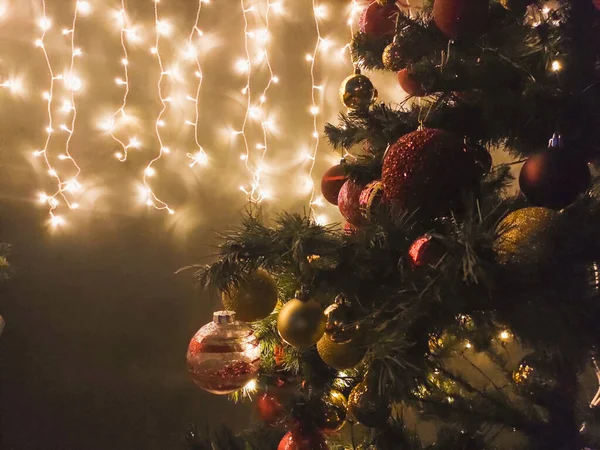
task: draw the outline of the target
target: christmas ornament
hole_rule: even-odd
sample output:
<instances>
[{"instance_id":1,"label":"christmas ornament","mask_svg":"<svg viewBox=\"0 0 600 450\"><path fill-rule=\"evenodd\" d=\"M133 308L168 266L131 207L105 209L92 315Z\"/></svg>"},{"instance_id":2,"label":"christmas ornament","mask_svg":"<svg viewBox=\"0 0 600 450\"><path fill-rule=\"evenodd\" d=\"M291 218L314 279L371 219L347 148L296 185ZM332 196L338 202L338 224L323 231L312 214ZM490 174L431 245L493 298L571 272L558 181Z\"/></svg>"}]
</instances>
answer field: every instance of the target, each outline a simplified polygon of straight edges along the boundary
<instances>
[{"instance_id":1,"label":"christmas ornament","mask_svg":"<svg viewBox=\"0 0 600 450\"><path fill-rule=\"evenodd\" d=\"M539 207L529 207L514 211L506 216L499 224L497 228L498 236L493 244L500 263L518 263L522 262L537 263L551 259L554 251L553 238L553 229L558 213L551 209Z\"/></svg>"},{"instance_id":2,"label":"christmas ornament","mask_svg":"<svg viewBox=\"0 0 600 450\"><path fill-rule=\"evenodd\" d=\"M361 212L360 203L360 198L362 191L365 186L352 180L348 180L341 188L338 198L338 206L341 214L348 222L355 226L359 227L367 223Z\"/></svg>"},{"instance_id":3,"label":"christmas ornament","mask_svg":"<svg viewBox=\"0 0 600 450\"><path fill-rule=\"evenodd\" d=\"M361 362L366 353L367 348L363 346L360 337L346 343L336 343L332 341L329 335L325 334L317 343L317 348L319 355L324 362L331 367L338 370L348 369L356 366Z\"/></svg>"},{"instance_id":4,"label":"christmas ornament","mask_svg":"<svg viewBox=\"0 0 600 450\"><path fill-rule=\"evenodd\" d=\"M420 97L426 96L427 94L422 85L422 84L413 77L407 68L405 68L397 72L398 82L401 88L409 95Z\"/></svg>"},{"instance_id":5,"label":"christmas ornament","mask_svg":"<svg viewBox=\"0 0 600 450\"><path fill-rule=\"evenodd\" d=\"M356 68L354 74L347 77L341 84L339 92L341 102L348 108L354 110L366 110L370 105L376 101L377 97L377 93L370 79L366 76L361 74L360 69Z\"/></svg>"},{"instance_id":6,"label":"christmas ornament","mask_svg":"<svg viewBox=\"0 0 600 450\"><path fill-rule=\"evenodd\" d=\"M277 326L278 332L282 339L288 344L297 348L304 349L316 344L323 335L325 330L325 316L319 303L314 300L302 300L295 298L284 304L279 313L277 320Z\"/></svg>"},{"instance_id":7,"label":"christmas ornament","mask_svg":"<svg viewBox=\"0 0 600 450\"><path fill-rule=\"evenodd\" d=\"M316 425L325 432L334 432L340 430L345 423L347 415L347 402L345 396L337 390L330 390L323 399L323 404L322 411L317 416Z\"/></svg>"},{"instance_id":8,"label":"christmas ornament","mask_svg":"<svg viewBox=\"0 0 600 450\"><path fill-rule=\"evenodd\" d=\"M187 354L187 364L193 381L201 388L209 392L222 395L231 393L242 388L257 375L260 363L260 350L259 343L251 328L246 324L236 320L235 313L230 311L219 311L214 313L212 322L207 324L198 330L191 340Z\"/></svg>"},{"instance_id":9,"label":"christmas ornament","mask_svg":"<svg viewBox=\"0 0 600 450\"><path fill-rule=\"evenodd\" d=\"M274 355L275 363L276 367L280 367L283 365L285 353L284 347L280 345L275 345L274 348Z\"/></svg>"},{"instance_id":10,"label":"christmas ornament","mask_svg":"<svg viewBox=\"0 0 600 450\"><path fill-rule=\"evenodd\" d=\"M382 61L385 68L390 71L397 72L404 68L406 64L403 60L401 52L402 48L400 44L396 41L395 37L394 40L389 44L385 48L382 55Z\"/></svg>"},{"instance_id":11,"label":"christmas ornament","mask_svg":"<svg viewBox=\"0 0 600 450\"><path fill-rule=\"evenodd\" d=\"M360 194L359 199L359 209L363 217L369 221L372 221L381 215L381 208L384 202L384 192L383 183L379 180L367 184Z\"/></svg>"},{"instance_id":12,"label":"christmas ornament","mask_svg":"<svg viewBox=\"0 0 600 450\"><path fill-rule=\"evenodd\" d=\"M383 5L373 0L366 8L359 19L359 30L364 33L372 37L381 37L393 35L395 30L397 17L400 12L400 10L394 2L389 2Z\"/></svg>"},{"instance_id":13,"label":"christmas ornament","mask_svg":"<svg viewBox=\"0 0 600 450\"><path fill-rule=\"evenodd\" d=\"M383 160L382 177L386 198L393 208L412 211L418 210L425 215L433 214L438 216L451 208L453 201L460 197L461 191L473 186L476 176L472 157L467 153L462 139L448 132L437 129L421 129L403 136L387 150Z\"/></svg>"},{"instance_id":14,"label":"christmas ornament","mask_svg":"<svg viewBox=\"0 0 600 450\"><path fill-rule=\"evenodd\" d=\"M366 426L374 428L383 426L389 418L391 413L391 405L384 396L379 395L376 389L372 388L364 381L355 386L350 393L348 400L348 411L361 423Z\"/></svg>"},{"instance_id":15,"label":"christmas ornament","mask_svg":"<svg viewBox=\"0 0 600 450\"><path fill-rule=\"evenodd\" d=\"M324 198L330 203L336 205L338 204L338 196L342 186L348 179L348 178L344 171L343 162L332 167L326 171L322 178L321 185L321 191Z\"/></svg>"},{"instance_id":16,"label":"christmas ornament","mask_svg":"<svg viewBox=\"0 0 600 450\"><path fill-rule=\"evenodd\" d=\"M236 313L236 318L246 322L250 322L265 318L273 311L277 302L278 294L278 290L275 280L265 270L259 269L242 278L236 287L222 293L222 301L225 308Z\"/></svg>"},{"instance_id":17,"label":"christmas ornament","mask_svg":"<svg viewBox=\"0 0 600 450\"><path fill-rule=\"evenodd\" d=\"M285 411L283 406L275 396L269 393L265 393L259 397L256 403L260 416L263 421L268 424L272 424L280 420L283 416Z\"/></svg>"},{"instance_id":18,"label":"christmas ornament","mask_svg":"<svg viewBox=\"0 0 600 450\"><path fill-rule=\"evenodd\" d=\"M593 3L596 9L600 11L600 0L593 0Z\"/></svg>"},{"instance_id":19,"label":"christmas ornament","mask_svg":"<svg viewBox=\"0 0 600 450\"><path fill-rule=\"evenodd\" d=\"M492 158L490 154L484 146L477 144L471 144L467 146L467 151L472 157L474 161L478 174L482 176L486 174L491 170L492 164Z\"/></svg>"},{"instance_id":20,"label":"christmas ornament","mask_svg":"<svg viewBox=\"0 0 600 450\"><path fill-rule=\"evenodd\" d=\"M341 294L336 297L335 302L327 307L324 312L326 319L325 332L332 342L340 344L347 343L359 335L360 330L360 326L356 312L351 306L345 296Z\"/></svg>"},{"instance_id":21,"label":"christmas ornament","mask_svg":"<svg viewBox=\"0 0 600 450\"><path fill-rule=\"evenodd\" d=\"M517 367L512 374L513 381L521 391L534 396L543 396L549 392L555 390L558 386L558 380L560 372L558 364L551 358L540 353L533 353L524 357L519 363Z\"/></svg>"},{"instance_id":22,"label":"christmas ornament","mask_svg":"<svg viewBox=\"0 0 600 450\"><path fill-rule=\"evenodd\" d=\"M277 450L330 450L322 433L317 430L306 431L302 429L297 429L289 432L283 437L278 446Z\"/></svg>"},{"instance_id":23,"label":"christmas ornament","mask_svg":"<svg viewBox=\"0 0 600 450\"><path fill-rule=\"evenodd\" d=\"M432 266L436 266L444 255L444 250L438 242L429 234L425 234L414 241L411 245L408 252L411 261L414 267Z\"/></svg>"},{"instance_id":24,"label":"christmas ornament","mask_svg":"<svg viewBox=\"0 0 600 450\"><path fill-rule=\"evenodd\" d=\"M550 148L531 156L522 167L519 178L519 186L528 201L534 205L555 209L561 209L574 202L578 195L587 190L591 182L591 176L587 161L574 155L566 149L562 148L560 141L560 137L555 135L550 141Z\"/></svg>"},{"instance_id":25,"label":"christmas ornament","mask_svg":"<svg viewBox=\"0 0 600 450\"><path fill-rule=\"evenodd\" d=\"M488 0L435 0L433 6L433 20L435 24L446 37L450 39L460 39L473 37L481 33L485 30L487 23L489 4Z\"/></svg>"},{"instance_id":26,"label":"christmas ornament","mask_svg":"<svg viewBox=\"0 0 600 450\"><path fill-rule=\"evenodd\" d=\"M345 222L343 226L343 230L342 230L346 235L351 236L356 235L358 232L359 231L357 227L348 222Z\"/></svg>"}]
</instances>

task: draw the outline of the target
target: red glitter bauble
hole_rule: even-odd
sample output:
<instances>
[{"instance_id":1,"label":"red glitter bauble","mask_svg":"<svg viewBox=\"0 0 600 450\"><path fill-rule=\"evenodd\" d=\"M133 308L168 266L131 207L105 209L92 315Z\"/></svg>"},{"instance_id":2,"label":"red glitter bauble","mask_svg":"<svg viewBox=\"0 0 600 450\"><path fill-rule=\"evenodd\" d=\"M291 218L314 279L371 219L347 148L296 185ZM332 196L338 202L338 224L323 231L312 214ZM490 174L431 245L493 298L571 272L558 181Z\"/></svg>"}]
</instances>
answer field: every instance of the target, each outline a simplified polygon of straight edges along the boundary
<instances>
[{"instance_id":1,"label":"red glitter bauble","mask_svg":"<svg viewBox=\"0 0 600 450\"><path fill-rule=\"evenodd\" d=\"M438 263L443 256L443 250L438 242L436 242L431 235L425 234L414 241L410 247L408 253L413 267L434 266Z\"/></svg>"},{"instance_id":2,"label":"red glitter bauble","mask_svg":"<svg viewBox=\"0 0 600 450\"><path fill-rule=\"evenodd\" d=\"M247 324L235 320L235 313L230 311L214 312L213 321L199 329L189 344L187 355L187 364L193 381L201 388L211 393L223 395L234 392L242 388L257 375L260 363L260 350L259 343L251 328Z\"/></svg>"},{"instance_id":3,"label":"red glitter bauble","mask_svg":"<svg viewBox=\"0 0 600 450\"><path fill-rule=\"evenodd\" d=\"M411 75L407 68L400 70L397 74L398 82L401 88L408 94L413 96L420 97L427 95L421 84Z\"/></svg>"},{"instance_id":4,"label":"red glitter bauble","mask_svg":"<svg viewBox=\"0 0 600 450\"><path fill-rule=\"evenodd\" d=\"M382 5L373 0L366 8L363 12L359 20L359 27L360 31L373 37L380 37L393 35L395 30L397 16L401 11L395 3L390 3Z\"/></svg>"},{"instance_id":5,"label":"red glitter bauble","mask_svg":"<svg viewBox=\"0 0 600 450\"><path fill-rule=\"evenodd\" d=\"M268 424L272 424L280 420L284 414L284 408L278 399L273 395L268 393L264 393L261 397L259 397L256 403L261 419Z\"/></svg>"},{"instance_id":6,"label":"red glitter bauble","mask_svg":"<svg viewBox=\"0 0 600 450\"><path fill-rule=\"evenodd\" d=\"M316 430L309 432L305 432L301 430L293 430L284 435L278 446L278 450L328 450L329 448L326 442L324 435L320 432Z\"/></svg>"},{"instance_id":7,"label":"red glitter bauble","mask_svg":"<svg viewBox=\"0 0 600 450\"><path fill-rule=\"evenodd\" d=\"M463 190L472 187L477 177L473 158L466 150L463 140L457 136L439 129L421 129L403 136L389 148L383 160L382 177L386 198L393 209L416 211L423 215L441 215L453 207L452 202L458 198Z\"/></svg>"},{"instance_id":8,"label":"red glitter bauble","mask_svg":"<svg viewBox=\"0 0 600 450\"><path fill-rule=\"evenodd\" d=\"M461 39L475 36L485 31L487 24L489 9L489 0L435 0L433 7L433 21L443 34L450 39Z\"/></svg>"},{"instance_id":9,"label":"red glitter bauble","mask_svg":"<svg viewBox=\"0 0 600 450\"><path fill-rule=\"evenodd\" d=\"M359 205L361 213L366 220L372 221L380 215L381 209L384 199L384 194L383 183L379 180L368 183L362 191L359 198Z\"/></svg>"},{"instance_id":10,"label":"red glitter bauble","mask_svg":"<svg viewBox=\"0 0 600 450\"><path fill-rule=\"evenodd\" d=\"M325 172L322 178L321 185L321 191L324 198L330 203L336 205L338 204L338 195L343 185L348 178L341 163L332 167Z\"/></svg>"},{"instance_id":11,"label":"red glitter bauble","mask_svg":"<svg viewBox=\"0 0 600 450\"><path fill-rule=\"evenodd\" d=\"M341 214L348 222L355 226L359 227L367 222L361 213L360 206L360 195L365 186L352 180L347 180L341 188L338 198L338 206Z\"/></svg>"}]
</instances>

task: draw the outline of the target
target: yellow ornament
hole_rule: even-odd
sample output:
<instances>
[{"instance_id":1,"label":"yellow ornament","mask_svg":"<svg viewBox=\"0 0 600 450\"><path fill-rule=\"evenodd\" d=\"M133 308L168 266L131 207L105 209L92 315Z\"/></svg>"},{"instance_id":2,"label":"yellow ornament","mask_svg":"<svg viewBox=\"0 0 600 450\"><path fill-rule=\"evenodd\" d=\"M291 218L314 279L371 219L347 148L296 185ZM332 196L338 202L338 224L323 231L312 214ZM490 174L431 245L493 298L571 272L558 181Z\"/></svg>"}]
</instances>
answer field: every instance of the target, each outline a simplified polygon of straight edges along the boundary
<instances>
[{"instance_id":1,"label":"yellow ornament","mask_svg":"<svg viewBox=\"0 0 600 450\"><path fill-rule=\"evenodd\" d=\"M295 298L285 303L279 312L277 319L277 329L279 334L283 341L292 346L301 349L306 349L316 344L323 335L325 330L326 319L320 304L314 300L302 300Z\"/></svg>"},{"instance_id":2,"label":"yellow ornament","mask_svg":"<svg viewBox=\"0 0 600 450\"><path fill-rule=\"evenodd\" d=\"M340 430L346 422L347 412L347 401L344 395L340 392L336 390L330 390L323 400L324 404L322 414L318 415L317 424L319 428L328 432L334 432Z\"/></svg>"},{"instance_id":3,"label":"yellow ornament","mask_svg":"<svg viewBox=\"0 0 600 450\"><path fill-rule=\"evenodd\" d=\"M554 249L552 236L553 228L559 213L551 209L540 207L527 207L513 212L506 216L497 227L497 236L494 247L500 263L537 263L552 258Z\"/></svg>"},{"instance_id":4,"label":"yellow ornament","mask_svg":"<svg viewBox=\"0 0 600 450\"><path fill-rule=\"evenodd\" d=\"M401 49L400 45L394 41L384 48L382 56L382 61L386 69L392 71L397 72L406 67L406 63L402 60Z\"/></svg>"},{"instance_id":5,"label":"yellow ornament","mask_svg":"<svg viewBox=\"0 0 600 450\"><path fill-rule=\"evenodd\" d=\"M236 311L236 319L246 322L250 322L262 319L268 316L276 306L278 295L277 285L273 277L264 270L260 269L247 275L242 278L236 287L222 293L222 303L227 310Z\"/></svg>"},{"instance_id":6,"label":"yellow ornament","mask_svg":"<svg viewBox=\"0 0 600 450\"><path fill-rule=\"evenodd\" d=\"M317 344L317 348L319 355L324 362L331 367L338 370L348 369L354 367L360 363L365 355L367 349L359 343L360 339L356 339L346 343L336 343L332 341L328 334L324 334L318 342Z\"/></svg>"},{"instance_id":7,"label":"yellow ornament","mask_svg":"<svg viewBox=\"0 0 600 450\"><path fill-rule=\"evenodd\" d=\"M361 74L359 69L357 69L354 74L346 78L342 83L340 87L340 98L343 104L350 109L357 110L362 110L366 109L377 100L377 92L370 79L366 76Z\"/></svg>"}]
</instances>

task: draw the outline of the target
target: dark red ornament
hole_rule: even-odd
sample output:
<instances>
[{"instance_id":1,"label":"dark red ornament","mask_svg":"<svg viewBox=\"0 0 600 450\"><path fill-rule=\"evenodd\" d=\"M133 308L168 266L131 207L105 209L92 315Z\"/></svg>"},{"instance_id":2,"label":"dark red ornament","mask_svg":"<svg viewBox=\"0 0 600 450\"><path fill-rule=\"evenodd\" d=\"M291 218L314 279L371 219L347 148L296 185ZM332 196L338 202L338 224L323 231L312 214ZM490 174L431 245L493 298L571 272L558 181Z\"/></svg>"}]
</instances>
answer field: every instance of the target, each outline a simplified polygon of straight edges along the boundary
<instances>
[{"instance_id":1,"label":"dark red ornament","mask_svg":"<svg viewBox=\"0 0 600 450\"><path fill-rule=\"evenodd\" d=\"M401 88L408 94L413 96L420 97L427 95L421 84L411 75L407 68L400 70L397 74L398 82Z\"/></svg>"},{"instance_id":2,"label":"dark red ornament","mask_svg":"<svg viewBox=\"0 0 600 450\"><path fill-rule=\"evenodd\" d=\"M400 14L400 10L395 3L389 3L382 5L373 0L366 8L363 12L359 20L359 27L360 31L373 37L377 37L390 36L394 34L398 14Z\"/></svg>"},{"instance_id":3,"label":"dark red ornament","mask_svg":"<svg viewBox=\"0 0 600 450\"><path fill-rule=\"evenodd\" d=\"M421 129L403 136L389 148L383 160L382 177L386 198L392 209L416 211L423 215L440 215L453 208L453 202L461 197L461 192L473 186L475 177L473 159L466 150L463 139L451 133L437 129Z\"/></svg>"},{"instance_id":4,"label":"dark red ornament","mask_svg":"<svg viewBox=\"0 0 600 450\"><path fill-rule=\"evenodd\" d=\"M355 226L359 227L363 225L367 222L361 213L360 204L360 195L365 186L352 180L347 180L341 188L338 198L338 205L340 212L348 222Z\"/></svg>"},{"instance_id":5,"label":"dark red ornament","mask_svg":"<svg viewBox=\"0 0 600 450\"><path fill-rule=\"evenodd\" d=\"M329 450L326 440L323 434L319 430L305 431L301 429L297 429L289 432L283 437L278 446L278 450Z\"/></svg>"},{"instance_id":6,"label":"dark red ornament","mask_svg":"<svg viewBox=\"0 0 600 450\"><path fill-rule=\"evenodd\" d=\"M324 198L330 203L336 205L338 204L338 195L343 185L348 179L347 175L346 175L342 164L339 164L332 167L325 172L322 178L321 185L321 191Z\"/></svg>"},{"instance_id":7,"label":"dark red ornament","mask_svg":"<svg viewBox=\"0 0 600 450\"><path fill-rule=\"evenodd\" d=\"M357 234L358 230L358 228L348 222L345 222L343 226L343 231L345 235L351 236Z\"/></svg>"},{"instance_id":8,"label":"dark red ornament","mask_svg":"<svg viewBox=\"0 0 600 450\"><path fill-rule=\"evenodd\" d=\"M271 394L265 393L260 397L259 397L256 403L261 419L268 424L272 424L280 420L284 414L284 408L277 398Z\"/></svg>"},{"instance_id":9,"label":"dark red ornament","mask_svg":"<svg viewBox=\"0 0 600 450\"><path fill-rule=\"evenodd\" d=\"M578 157L570 155L568 149L550 148L531 156L522 167L519 178L519 187L529 202L533 205L556 209L561 209L574 202L578 195L585 191L590 186L591 175L586 161Z\"/></svg>"},{"instance_id":10,"label":"dark red ornament","mask_svg":"<svg viewBox=\"0 0 600 450\"><path fill-rule=\"evenodd\" d=\"M489 0L435 0L433 7L433 21L443 34L450 39L461 39L475 36L485 31L487 24L489 9Z\"/></svg>"},{"instance_id":11,"label":"dark red ornament","mask_svg":"<svg viewBox=\"0 0 600 450\"><path fill-rule=\"evenodd\" d=\"M413 267L434 266L438 263L443 256L444 253L441 247L430 234L426 234L416 239L410 247L408 253Z\"/></svg>"},{"instance_id":12,"label":"dark red ornament","mask_svg":"<svg viewBox=\"0 0 600 450\"><path fill-rule=\"evenodd\" d=\"M600 0L593 0L593 3L597 10L600 10Z\"/></svg>"},{"instance_id":13,"label":"dark red ornament","mask_svg":"<svg viewBox=\"0 0 600 450\"><path fill-rule=\"evenodd\" d=\"M359 198L359 204L360 210L364 218L371 221L379 216L384 202L384 194L383 183L379 180L368 183L362 191Z\"/></svg>"}]
</instances>

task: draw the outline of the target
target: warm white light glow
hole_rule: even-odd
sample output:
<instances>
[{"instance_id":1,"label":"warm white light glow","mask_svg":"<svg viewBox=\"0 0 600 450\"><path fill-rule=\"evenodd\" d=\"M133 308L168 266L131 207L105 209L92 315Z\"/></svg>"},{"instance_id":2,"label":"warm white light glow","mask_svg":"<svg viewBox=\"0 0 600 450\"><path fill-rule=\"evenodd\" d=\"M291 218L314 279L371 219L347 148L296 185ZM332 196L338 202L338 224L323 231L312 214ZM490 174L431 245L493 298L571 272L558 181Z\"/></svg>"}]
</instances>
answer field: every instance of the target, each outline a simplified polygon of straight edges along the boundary
<instances>
[{"instance_id":1,"label":"warm white light glow","mask_svg":"<svg viewBox=\"0 0 600 450\"><path fill-rule=\"evenodd\" d=\"M88 1L78 0L76 4L77 10L77 12L83 16L85 16L90 14L92 9L90 4Z\"/></svg>"},{"instance_id":2,"label":"warm white light glow","mask_svg":"<svg viewBox=\"0 0 600 450\"><path fill-rule=\"evenodd\" d=\"M551 64L551 70L555 72L557 72L561 70L562 69L562 65L559 60L554 60Z\"/></svg>"}]
</instances>

